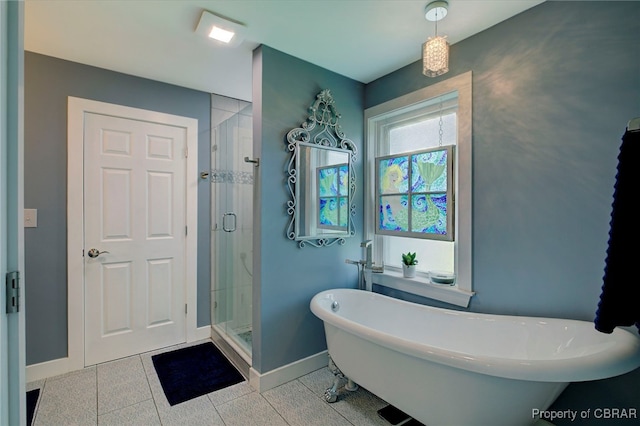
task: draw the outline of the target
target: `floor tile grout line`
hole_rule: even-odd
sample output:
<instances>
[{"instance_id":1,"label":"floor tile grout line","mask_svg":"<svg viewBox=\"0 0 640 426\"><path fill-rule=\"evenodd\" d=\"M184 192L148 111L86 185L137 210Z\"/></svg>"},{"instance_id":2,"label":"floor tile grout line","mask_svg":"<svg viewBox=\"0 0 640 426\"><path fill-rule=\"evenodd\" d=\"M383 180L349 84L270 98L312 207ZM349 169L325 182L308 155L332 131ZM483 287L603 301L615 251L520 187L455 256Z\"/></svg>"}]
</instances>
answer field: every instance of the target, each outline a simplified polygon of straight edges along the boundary
<instances>
[{"instance_id":1,"label":"floor tile grout line","mask_svg":"<svg viewBox=\"0 0 640 426\"><path fill-rule=\"evenodd\" d=\"M267 398L262 395L263 394L258 393L258 395L264 399L285 423L287 425L291 426L291 425L286 419L280 411L275 407L273 405Z\"/></svg>"},{"instance_id":2,"label":"floor tile grout line","mask_svg":"<svg viewBox=\"0 0 640 426\"><path fill-rule=\"evenodd\" d=\"M145 368L144 361L142 357L142 354L138 354L142 370L143 373L146 381L149 392L151 398L150 398L153 403L158 420L162 426L162 420L160 414L160 410L159 410L156 402L154 396L149 379L149 375Z\"/></svg>"},{"instance_id":3,"label":"floor tile grout line","mask_svg":"<svg viewBox=\"0 0 640 426\"><path fill-rule=\"evenodd\" d=\"M341 417L350 425L355 425L341 413L336 409L333 406L334 403L328 403L325 398L321 395L317 395L314 391L314 390L298 379L295 380L297 380L306 388L311 392L313 396L320 400L323 404L325 404Z\"/></svg>"},{"instance_id":4,"label":"floor tile grout line","mask_svg":"<svg viewBox=\"0 0 640 426\"><path fill-rule=\"evenodd\" d=\"M296 380L300 381L301 384L311 391L313 395L319 398L324 401L323 394L321 395L316 394L315 391L308 386L303 382L299 380L299 378ZM332 387L333 383L334 382L330 382L329 386L324 389L328 389ZM323 367L321 368L325 368L327 367ZM340 385L338 388L341 387Z\"/></svg>"},{"instance_id":5,"label":"floor tile grout line","mask_svg":"<svg viewBox=\"0 0 640 426\"><path fill-rule=\"evenodd\" d=\"M218 410L218 408L212 403L214 402L210 400L210 398L208 398L213 407L216 413L222 422L224 426L226 426L226 421L225 423L224 419Z\"/></svg>"},{"instance_id":6,"label":"floor tile grout line","mask_svg":"<svg viewBox=\"0 0 640 426\"><path fill-rule=\"evenodd\" d=\"M43 379L42 386L38 389L40 389L40 393L34 411L31 425L36 425L41 414L40 410L41 404L45 396L45 392L50 393L49 387L51 386L51 383L63 378L59 376L64 376L69 377L69 374L63 374L65 375L56 376ZM95 367L93 370L95 382L95 412L96 414L94 419L96 426L98 423L98 413L97 400L98 396L97 385L97 370ZM81 369L76 371L82 371Z\"/></svg>"},{"instance_id":7,"label":"floor tile grout line","mask_svg":"<svg viewBox=\"0 0 640 426\"><path fill-rule=\"evenodd\" d=\"M128 358L133 359L138 358L150 393L150 398L144 400L138 401L132 404L123 406L106 411L103 413L99 413L99 385L97 375L98 368L97 367L101 364L97 364L95 369L96 375L96 424L98 424L99 417L111 413L146 402L150 400L154 400L154 406L156 406L156 410L159 419L160 417L153 395L149 381L147 373L144 368L144 364L142 360L141 354L138 354L116 360L116 361L123 360ZM107 364L115 361L110 361L102 364Z\"/></svg>"},{"instance_id":8,"label":"floor tile grout line","mask_svg":"<svg viewBox=\"0 0 640 426\"><path fill-rule=\"evenodd\" d=\"M312 395L316 398L318 398L321 402L326 403L324 399L315 394L315 392L307 386L301 381L297 378L298 379L291 380L297 382L310 391ZM338 411L329 404L327 403L330 409L331 409L339 416L350 425L355 425L345 417ZM291 424L285 420L283 413L282 415L279 410L265 397L260 394L272 407L283 419L287 425Z\"/></svg>"},{"instance_id":9,"label":"floor tile grout line","mask_svg":"<svg viewBox=\"0 0 640 426\"><path fill-rule=\"evenodd\" d=\"M151 399L153 402L160 425L163 425L163 420L158 407L158 403L154 395L153 390L151 387L150 380L149 378L150 372L146 370L144 363L142 359L142 354L140 354L141 360L142 365L145 376L145 378L147 381L151 395Z\"/></svg>"},{"instance_id":10,"label":"floor tile grout line","mask_svg":"<svg viewBox=\"0 0 640 426\"><path fill-rule=\"evenodd\" d=\"M114 409L112 409L103 413L98 414L98 418L99 417L112 413L141 404L145 402L151 401L155 402L153 396L149 398L134 403L129 405L122 406Z\"/></svg>"}]
</instances>

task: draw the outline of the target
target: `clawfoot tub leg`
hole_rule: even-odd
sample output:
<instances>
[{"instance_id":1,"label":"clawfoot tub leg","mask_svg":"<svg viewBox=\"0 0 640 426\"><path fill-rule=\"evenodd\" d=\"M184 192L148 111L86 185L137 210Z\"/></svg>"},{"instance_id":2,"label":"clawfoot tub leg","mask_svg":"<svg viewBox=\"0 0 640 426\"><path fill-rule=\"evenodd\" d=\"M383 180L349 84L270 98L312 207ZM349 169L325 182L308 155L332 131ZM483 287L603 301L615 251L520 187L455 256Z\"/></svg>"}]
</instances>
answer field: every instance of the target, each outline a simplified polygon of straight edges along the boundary
<instances>
[{"instance_id":1,"label":"clawfoot tub leg","mask_svg":"<svg viewBox=\"0 0 640 426\"><path fill-rule=\"evenodd\" d=\"M352 379L348 378L348 381L346 385L345 384L345 389L352 392L358 390L359 387Z\"/></svg>"},{"instance_id":2,"label":"clawfoot tub leg","mask_svg":"<svg viewBox=\"0 0 640 426\"><path fill-rule=\"evenodd\" d=\"M332 403L337 401L337 390L340 385L341 381L346 378L340 370L335 364L329 354L329 363L328 367L330 371L335 375L332 387L325 390L324 397L328 403ZM355 391L358 389L358 385L350 379L347 378L347 383L344 388L349 391Z\"/></svg>"}]
</instances>

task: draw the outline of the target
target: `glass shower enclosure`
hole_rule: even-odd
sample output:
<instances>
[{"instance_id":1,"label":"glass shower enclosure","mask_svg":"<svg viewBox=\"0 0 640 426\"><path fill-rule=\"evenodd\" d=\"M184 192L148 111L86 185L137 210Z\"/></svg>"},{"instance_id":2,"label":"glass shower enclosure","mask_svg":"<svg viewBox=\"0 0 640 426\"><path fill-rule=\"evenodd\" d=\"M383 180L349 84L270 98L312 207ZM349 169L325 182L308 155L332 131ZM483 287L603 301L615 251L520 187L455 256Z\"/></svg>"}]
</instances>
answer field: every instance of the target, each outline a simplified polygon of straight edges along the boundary
<instances>
[{"instance_id":1,"label":"glass shower enclosure","mask_svg":"<svg viewBox=\"0 0 640 426\"><path fill-rule=\"evenodd\" d=\"M252 300L253 220L254 164L244 160L252 158L253 148L251 103L218 95L212 95L211 170L210 176L211 192L211 315L214 340L227 356L246 373L251 365L252 347Z\"/></svg>"}]
</instances>

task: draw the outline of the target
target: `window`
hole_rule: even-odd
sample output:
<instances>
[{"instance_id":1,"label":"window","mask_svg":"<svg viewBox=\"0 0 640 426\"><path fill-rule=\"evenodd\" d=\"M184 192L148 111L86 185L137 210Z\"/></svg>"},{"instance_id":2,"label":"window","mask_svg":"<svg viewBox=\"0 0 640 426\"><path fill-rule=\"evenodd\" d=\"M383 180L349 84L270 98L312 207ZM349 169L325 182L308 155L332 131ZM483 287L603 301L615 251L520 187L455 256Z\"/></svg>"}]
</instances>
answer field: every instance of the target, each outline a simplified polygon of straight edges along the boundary
<instances>
[{"instance_id":1,"label":"window","mask_svg":"<svg viewBox=\"0 0 640 426\"><path fill-rule=\"evenodd\" d=\"M376 168L377 220L376 233L388 235L453 241L453 229L452 192L453 146L438 146L440 147L421 151L377 157L375 161Z\"/></svg>"},{"instance_id":2,"label":"window","mask_svg":"<svg viewBox=\"0 0 640 426\"><path fill-rule=\"evenodd\" d=\"M318 228L325 229L333 229L344 230L348 227L349 211L349 175L348 164L339 164L335 165L317 168L317 178L318 186L317 190L318 198Z\"/></svg>"},{"instance_id":3,"label":"window","mask_svg":"<svg viewBox=\"0 0 640 426\"><path fill-rule=\"evenodd\" d=\"M374 274L372 278L374 283L466 307L472 294L471 271L471 71L365 110L366 161L365 166L365 237L374 240L374 262L385 265L385 274ZM403 279L400 274L401 254L409 251L418 253L418 276L414 279ZM455 286L444 286L430 282L428 271L450 271L456 274Z\"/></svg>"}]
</instances>

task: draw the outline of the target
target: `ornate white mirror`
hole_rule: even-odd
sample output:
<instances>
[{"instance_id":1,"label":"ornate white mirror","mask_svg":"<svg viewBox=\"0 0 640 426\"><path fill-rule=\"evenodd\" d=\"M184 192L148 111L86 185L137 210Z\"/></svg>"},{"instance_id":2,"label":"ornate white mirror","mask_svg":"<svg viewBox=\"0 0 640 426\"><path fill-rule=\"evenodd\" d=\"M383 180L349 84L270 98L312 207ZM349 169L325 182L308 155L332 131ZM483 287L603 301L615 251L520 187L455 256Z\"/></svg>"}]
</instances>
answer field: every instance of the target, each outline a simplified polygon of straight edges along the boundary
<instances>
[{"instance_id":1,"label":"ornate white mirror","mask_svg":"<svg viewBox=\"0 0 640 426\"><path fill-rule=\"evenodd\" d=\"M288 164L288 187L291 199L287 204L287 212L291 216L287 230L287 237L298 242L299 247L304 247L307 243L316 247L328 246L336 243L344 244L345 238L355 235L353 220L355 213L354 195L356 188L355 172L352 165L355 160L357 150L353 142L345 137L338 122L341 117L336 111L333 98L329 90L325 89L318 94L315 101L309 109L309 117L301 126L290 130L287 135L287 142L291 157Z\"/></svg>"}]
</instances>

